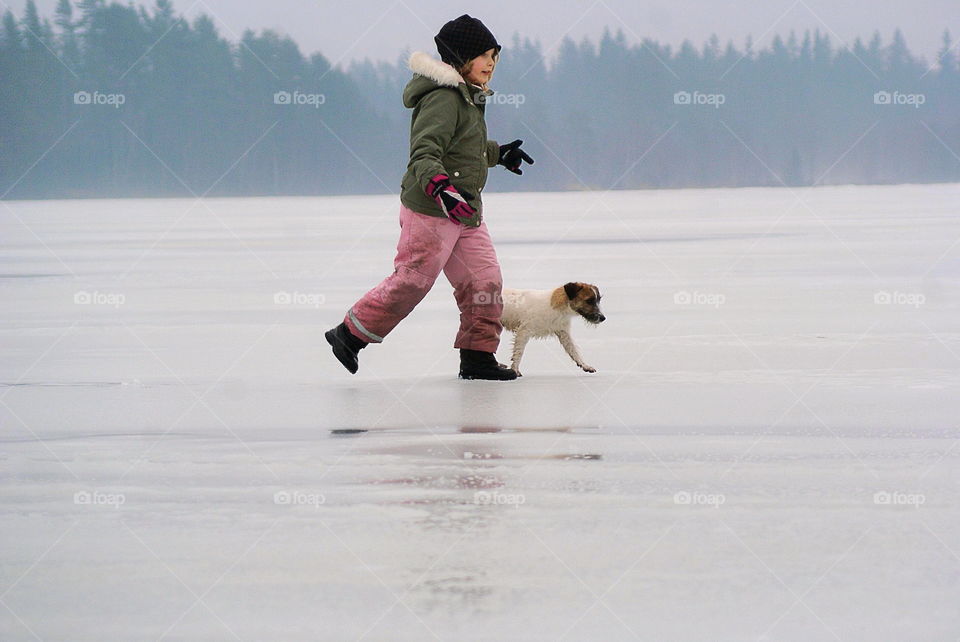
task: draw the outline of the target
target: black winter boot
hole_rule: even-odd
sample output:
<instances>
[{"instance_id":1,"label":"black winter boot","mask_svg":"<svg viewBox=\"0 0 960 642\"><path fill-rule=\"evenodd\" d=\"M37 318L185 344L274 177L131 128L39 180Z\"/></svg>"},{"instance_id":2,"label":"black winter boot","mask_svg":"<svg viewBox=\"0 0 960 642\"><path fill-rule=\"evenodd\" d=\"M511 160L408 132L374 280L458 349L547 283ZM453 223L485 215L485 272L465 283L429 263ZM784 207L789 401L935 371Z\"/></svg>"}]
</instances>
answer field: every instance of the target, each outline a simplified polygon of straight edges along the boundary
<instances>
[{"instance_id":1,"label":"black winter boot","mask_svg":"<svg viewBox=\"0 0 960 642\"><path fill-rule=\"evenodd\" d=\"M356 337L351 333L344 323L341 324L325 333L325 338L332 347L334 356L344 365L351 374L355 374L358 369L358 351L366 347L367 343Z\"/></svg>"},{"instance_id":2,"label":"black winter boot","mask_svg":"<svg viewBox=\"0 0 960 642\"><path fill-rule=\"evenodd\" d=\"M466 349L460 349L460 366L459 377L463 379L502 380L516 380L517 373L508 367L498 363L493 353Z\"/></svg>"}]
</instances>

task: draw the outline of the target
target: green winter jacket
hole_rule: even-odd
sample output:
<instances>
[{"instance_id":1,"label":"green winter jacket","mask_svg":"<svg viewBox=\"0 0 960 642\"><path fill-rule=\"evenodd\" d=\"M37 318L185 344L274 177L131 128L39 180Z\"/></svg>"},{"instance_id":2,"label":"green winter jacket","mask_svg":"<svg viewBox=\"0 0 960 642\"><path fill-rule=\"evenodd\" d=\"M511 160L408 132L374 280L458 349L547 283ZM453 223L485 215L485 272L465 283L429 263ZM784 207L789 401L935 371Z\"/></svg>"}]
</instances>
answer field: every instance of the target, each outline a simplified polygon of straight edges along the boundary
<instances>
[{"instance_id":1,"label":"green winter jacket","mask_svg":"<svg viewBox=\"0 0 960 642\"><path fill-rule=\"evenodd\" d=\"M462 77L449 65L420 52L412 54L409 64L415 75L406 86L403 95L404 106L412 109L410 140L410 160L402 181L401 202L411 210L431 216L446 217L439 205L424 192L429 182L436 174L446 174L457 189L473 197L467 201L477 212L472 218L462 220L466 226L479 226L482 220L481 192L486 182L488 168L496 165L499 159L499 146L496 141L488 140L484 116L485 104L493 93L465 83Z\"/></svg>"}]
</instances>

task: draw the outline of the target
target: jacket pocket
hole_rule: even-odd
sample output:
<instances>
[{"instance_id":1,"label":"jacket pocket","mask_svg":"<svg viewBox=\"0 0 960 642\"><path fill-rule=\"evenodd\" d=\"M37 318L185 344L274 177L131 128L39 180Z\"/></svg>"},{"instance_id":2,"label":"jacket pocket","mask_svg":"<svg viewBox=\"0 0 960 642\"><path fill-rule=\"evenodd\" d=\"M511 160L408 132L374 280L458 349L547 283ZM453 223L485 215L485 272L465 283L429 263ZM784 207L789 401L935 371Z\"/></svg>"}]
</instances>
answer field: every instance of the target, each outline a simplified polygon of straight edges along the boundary
<instances>
[{"instance_id":1,"label":"jacket pocket","mask_svg":"<svg viewBox=\"0 0 960 642\"><path fill-rule=\"evenodd\" d=\"M452 184L460 191L469 193L474 202L479 196L479 181L476 172L465 169L456 169L451 172L450 179Z\"/></svg>"}]
</instances>

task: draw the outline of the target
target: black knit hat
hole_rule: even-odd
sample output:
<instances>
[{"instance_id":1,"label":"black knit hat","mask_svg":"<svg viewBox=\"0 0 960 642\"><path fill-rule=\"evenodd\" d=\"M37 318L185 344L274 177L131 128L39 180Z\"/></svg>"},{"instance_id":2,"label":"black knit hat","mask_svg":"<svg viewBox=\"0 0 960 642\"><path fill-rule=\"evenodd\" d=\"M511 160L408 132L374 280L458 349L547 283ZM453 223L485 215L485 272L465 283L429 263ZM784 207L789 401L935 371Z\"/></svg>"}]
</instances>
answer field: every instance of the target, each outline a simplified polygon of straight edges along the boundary
<instances>
[{"instance_id":1,"label":"black knit hat","mask_svg":"<svg viewBox=\"0 0 960 642\"><path fill-rule=\"evenodd\" d=\"M502 48L489 30L480 20L465 14L446 23L435 37L435 41L442 61L458 69L474 58L494 47L498 53Z\"/></svg>"}]
</instances>

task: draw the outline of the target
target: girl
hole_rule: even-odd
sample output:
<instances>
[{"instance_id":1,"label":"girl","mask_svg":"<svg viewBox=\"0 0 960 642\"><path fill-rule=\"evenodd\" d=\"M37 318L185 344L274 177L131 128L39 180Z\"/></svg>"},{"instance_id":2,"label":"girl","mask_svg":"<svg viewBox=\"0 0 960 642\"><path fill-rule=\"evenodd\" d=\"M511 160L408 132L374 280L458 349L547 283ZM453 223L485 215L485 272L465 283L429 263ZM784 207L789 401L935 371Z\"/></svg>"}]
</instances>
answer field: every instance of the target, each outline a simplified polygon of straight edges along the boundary
<instances>
[{"instance_id":1,"label":"girl","mask_svg":"<svg viewBox=\"0 0 960 642\"><path fill-rule=\"evenodd\" d=\"M342 323L324 334L336 357L352 374L358 371L358 352L369 343L379 343L427 294L442 270L451 284L460 312L460 327L453 346L460 349L460 378L469 379L514 380L517 373L498 363L494 357L502 328L501 271L483 218L481 194L489 168L499 163L519 175L521 162L534 163L517 141L501 146L487 137L484 115L486 101L493 93L488 86L502 48L481 21L466 14L445 24L435 39L442 62L422 53L413 53L408 64L415 74L403 92L404 105L412 110L409 165L402 182L400 218L401 232L392 274L368 292L348 310Z\"/></svg>"}]
</instances>

